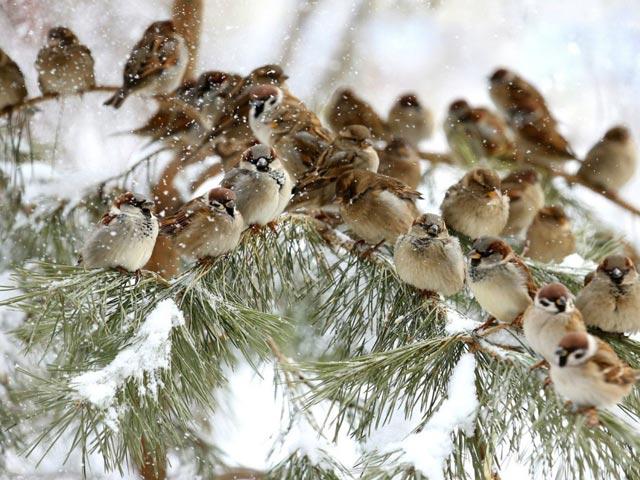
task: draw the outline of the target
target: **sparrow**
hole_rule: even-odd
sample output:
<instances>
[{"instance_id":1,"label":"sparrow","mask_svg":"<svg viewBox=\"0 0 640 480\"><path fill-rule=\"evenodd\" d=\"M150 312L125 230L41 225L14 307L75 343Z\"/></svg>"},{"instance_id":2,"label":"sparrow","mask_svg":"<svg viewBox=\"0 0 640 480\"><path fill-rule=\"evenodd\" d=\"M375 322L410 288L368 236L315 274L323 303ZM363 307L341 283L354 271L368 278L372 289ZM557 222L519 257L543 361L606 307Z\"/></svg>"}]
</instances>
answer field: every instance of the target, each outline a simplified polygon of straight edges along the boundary
<instances>
[{"instance_id":1,"label":"sparrow","mask_svg":"<svg viewBox=\"0 0 640 480\"><path fill-rule=\"evenodd\" d=\"M394 138L383 148L377 150L379 161L378 173L398 179L407 185L411 188L416 189L421 181L420 159L415 149L405 140L401 138Z\"/></svg>"},{"instance_id":2,"label":"sparrow","mask_svg":"<svg viewBox=\"0 0 640 480\"><path fill-rule=\"evenodd\" d=\"M0 112L19 104L26 98L28 94L26 89L24 76L18 65L0 48Z\"/></svg>"},{"instance_id":3,"label":"sparrow","mask_svg":"<svg viewBox=\"0 0 640 480\"><path fill-rule=\"evenodd\" d=\"M602 139L591 148L577 173L577 175L589 184L595 187L614 192L618 190L632 178L637 168L637 159L636 148L629 130L623 126L615 126L607 131Z\"/></svg>"},{"instance_id":4,"label":"sparrow","mask_svg":"<svg viewBox=\"0 0 640 480\"><path fill-rule=\"evenodd\" d=\"M224 96L228 93L226 89L233 88L234 84L238 79L222 71L208 71L201 74L198 78L195 88L195 105L202 114L205 121L208 127L213 127L221 118L225 111L226 104Z\"/></svg>"},{"instance_id":5,"label":"sparrow","mask_svg":"<svg viewBox=\"0 0 640 480\"><path fill-rule=\"evenodd\" d=\"M38 73L38 81L40 89L43 94L66 95L85 91L95 87L94 62L90 51L85 45L81 44L75 34L69 29L65 27L56 27L49 30L46 45L40 49L35 63L35 67Z\"/></svg>"},{"instance_id":6,"label":"sparrow","mask_svg":"<svg viewBox=\"0 0 640 480\"><path fill-rule=\"evenodd\" d=\"M477 163L483 159L496 160L500 163L513 163L519 160L517 149L506 124L500 117L488 109L480 107L472 108L464 99L453 101L449 107L447 116L444 122L444 130L450 148L458 162L464 165Z\"/></svg>"},{"instance_id":7,"label":"sparrow","mask_svg":"<svg viewBox=\"0 0 640 480\"><path fill-rule=\"evenodd\" d=\"M315 166L320 156L333 140L332 134L322 126L317 116L295 97L289 94L285 96L284 91L274 85L260 85L253 87L250 91L250 102L249 123L255 137L262 143L274 148L283 161L284 167L293 178L297 179L305 172Z\"/></svg>"},{"instance_id":8,"label":"sparrow","mask_svg":"<svg viewBox=\"0 0 640 480\"><path fill-rule=\"evenodd\" d=\"M630 393L638 378L639 372L633 369L618 357L612 348L602 340L585 332L573 332L564 336L557 346L555 354L555 360L551 366L550 375L557 393L579 407L586 408L601 408L614 406Z\"/></svg>"},{"instance_id":9,"label":"sparrow","mask_svg":"<svg viewBox=\"0 0 640 480\"><path fill-rule=\"evenodd\" d=\"M628 257L621 255L612 255L605 258L599 265L577 297L576 304L583 313L586 324L608 332L627 333L634 333L640 331L640 279L633 261Z\"/></svg>"},{"instance_id":10,"label":"sparrow","mask_svg":"<svg viewBox=\"0 0 640 480\"><path fill-rule=\"evenodd\" d=\"M167 94L178 88L182 81L187 66L189 54L185 41L182 36L178 34L172 21L159 21L151 24L145 31L142 37L133 48L124 67L123 78L123 85L105 104L118 109L128 96L133 93L143 94L152 96L157 95Z\"/></svg>"},{"instance_id":11,"label":"sparrow","mask_svg":"<svg viewBox=\"0 0 640 480\"><path fill-rule=\"evenodd\" d=\"M502 193L509 198L509 216L507 224L502 232L502 236L519 236L523 234L531 224L539 210L544 206L544 193L537 172L531 169L526 169L513 172L503 179L501 183Z\"/></svg>"},{"instance_id":12,"label":"sparrow","mask_svg":"<svg viewBox=\"0 0 640 480\"><path fill-rule=\"evenodd\" d=\"M367 243L375 245L385 242L393 246L399 236L408 232L419 213L414 201L422 198L421 194L396 179L365 170L357 169L344 172L336 181L336 194L340 209L341 215L347 226L359 237Z\"/></svg>"},{"instance_id":13,"label":"sparrow","mask_svg":"<svg viewBox=\"0 0 640 480\"><path fill-rule=\"evenodd\" d=\"M526 236L527 248L527 256L532 259L543 263L556 262L560 262L567 256L576 252L576 239L573 233L570 220L561 207L557 206L546 206L539 210L530 226L527 230Z\"/></svg>"},{"instance_id":14,"label":"sparrow","mask_svg":"<svg viewBox=\"0 0 640 480\"><path fill-rule=\"evenodd\" d=\"M394 248L394 261L397 273L401 280L420 290L427 292L436 292L448 297L458 292L463 288L465 280L465 269L464 258L459 241L455 236L450 236L443 220L440 216L433 214L423 214L415 219L408 233L399 236Z\"/></svg>"},{"instance_id":15,"label":"sparrow","mask_svg":"<svg viewBox=\"0 0 640 480\"><path fill-rule=\"evenodd\" d=\"M214 258L225 254L231 251L238 245L244 226L244 221L235 204L236 196L234 192L228 189L218 187L210 190L207 194L192 200L184 205L173 215L162 220L160 227L160 233L173 238L176 246L184 255L203 260Z\"/></svg>"},{"instance_id":16,"label":"sparrow","mask_svg":"<svg viewBox=\"0 0 640 480\"><path fill-rule=\"evenodd\" d=\"M557 345L566 334L573 332L586 332L586 328L581 314L574 304L574 297L568 289L561 283L549 283L538 290L533 303L525 312L523 318L523 329L525 337L530 347L550 364L554 362Z\"/></svg>"},{"instance_id":17,"label":"sparrow","mask_svg":"<svg viewBox=\"0 0 640 480\"><path fill-rule=\"evenodd\" d=\"M474 241L472 249L468 254L469 264L467 270L467 282L476 300L487 313L500 322L517 325L520 321L524 312L532 303L536 290L532 276L528 268L522 260L506 242L497 237L483 236Z\"/></svg>"},{"instance_id":18,"label":"sparrow","mask_svg":"<svg viewBox=\"0 0 640 480\"><path fill-rule=\"evenodd\" d=\"M115 199L109 211L104 214L98 225L86 242L82 250L80 264L88 268L118 268L133 272L137 271L145 265L151 256L159 230L158 221L153 211L154 205L152 201L148 200L141 195L129 192L125 192Z\"/></svg>"},{"instance_id":19,"label":"sparrow","mask_svg":"<svg viewBox=\"0 0 640 480\"><path fill-rule=\"evenodd\" d=\"M433 116L430 110L424 107L418 99L416 94L408 93L399 97L392 106L389 112L387 122L388 130L392 136L402 138L408 141L412 146L416 147L420 141L427 139L432 135L434 128Z\"/></svg>"},{"instance_id":20,"label":"sparrow","mask_svg":"<svg viewBox=\"0 0 640 480\"><path fill-rule=\"evenodd\" d=\"M477 168L466 173L460 181L449 188L446 193L441 205L442 214L446 224L451 228L473 239L486 235L499 235L507 223L509 212L509 197L502 194L500 177L493 169Z\"/></svg>"},{"instance_id":21,"label":"sparrow","mask_svg":"<svg viewBox=\"0 0 640 480\"><path fill-rule=\"evenodd\" d=\"M575 159L575 154L567 141L560 133L557 128L557 123L548 108L545 100L541 93L532 85L515 73L503 68L495 70L490 79L490 95L494 103L507 119L510 125L517 134L518 138L525 150L554 162Z\"/></svg>"},{"instance_id":22,"label":"sparrow","mask_svg":"<svg viewBox=\"0 0 640 480\"><path fill-rule=\"evenodd\" d=\"M352 169L362 169L374 172L378 170L379 160L377 152L372 146L372 138L368 128L361 125L352 125L341 130L332 143L326 148L317 161L317 167L306 174L299 180L295 188L295 194L291 203L291 208L319 208L331 204L335 201L335 181L343 173Z\"/></svg>"},{"instance_id":23,"label":"sparrow","mask_svg":"<svg viewBox=\"0 0 640 480\"><path fill-rule=\"evenodd\" d=\"M332 131L337 132L348 126L357 124L366 126L370 130L373 137L377 140L385 139L387 135L387 127L385 122L369 104L357 95L349 88L340 88L335 91L324 110L324 117L328 126L330 127Z\"/></svg>"},{"instance_id":24,"label":"sparrow","mask_svg":"<svg viewBox=\"0 0 640 480\"><path fill-rule=\"evenodd\" d=\"M244 220L245 226L258 225L263 226L275 221L284 210L291 196L292 182L275 151L265 145L258 144L246 150L242 155L239 166L228 172L224 177L221 183L222 187L232 190L236 195L236 205Z\"/></svg>"}]
</instances>

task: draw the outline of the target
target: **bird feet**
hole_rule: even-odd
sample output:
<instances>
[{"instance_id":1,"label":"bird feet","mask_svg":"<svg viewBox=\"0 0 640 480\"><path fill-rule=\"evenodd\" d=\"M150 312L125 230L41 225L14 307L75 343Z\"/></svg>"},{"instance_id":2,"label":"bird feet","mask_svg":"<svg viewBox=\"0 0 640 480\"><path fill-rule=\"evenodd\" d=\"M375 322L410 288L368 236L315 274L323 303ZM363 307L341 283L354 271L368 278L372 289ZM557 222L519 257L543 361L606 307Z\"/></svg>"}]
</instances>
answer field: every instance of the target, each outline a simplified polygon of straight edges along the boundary
<instances>
[{"instance_id":1,"label":"bird feet","mask_svg":"<svg viewBox=\"0 0 640 480\"><path fill-rule=\"evenodd\" d=\"M436 292L428 290L419 290L420 296L426 300L433 300L438 301L440 298L439 294Z\"/></svg>"},{"instance_id":2,"label":"bird feet","mask_svg":"<svg viewBox=\"0 0 640 480\"><path fill-rule=\"evenodd\" d=\"M384 240L382 240L375 245L368 248L368 249L361 253L361 257L367 259L371 257L384 243Z\"/></svg>"},{"instance_id":3,"label":"bird feet","mask_svg":"<svg viewBox=\"0 0 640 480\"><path fill-rule=\"evenodd\" d=\"M549 364L548 361L543 359L533 365L528 369L531 371L533 371L537 369L544 368L548 369L549 368Z\"/></svg>"},{"instance_id":4,"label":"bird feet","mask_svg":"<svg viewBox=\"0 0 640 480\"><path fill-rule=\"evenodd\" d=\"M274 233L277 233L277 225L278 223L275 219L274 221L268 222L266 226Z\"/></svg>"},{"instance_id":5,"label":"bird feet","mask_svg":"<svg viewBox=\"0 0 640 480\"><path fill-rule=\"evenodd\" d=\"M474 329L474 332L479 332L487 329L491 327L499 325L498 324L498 322L496 318L492 316L489 316L486 321L479 326Z\"/></svg>"},{"instance_id":6,"label":"bird feet","mask_svg":"<svg viewBox=\"0 0 640 480\"><path fill-rule=\"evenodd\" d=\"M597 409L594 407L582 407L577 410L576 413L584 415L586 418L586 423L589 428L594 428L600 425L599 415Z\"/></svg>"},{"instance_id":7,"label":"bird feet","mask_svg":"<svg viewBox=\"0 0 640 480\"><path fill-rule=\"evenodd\" d=\"M510 325L513 327L520 329L524 328L523 327L523 319L524 313L520 313L514 320L513 319Z\"/></svg>"}]
</instances>

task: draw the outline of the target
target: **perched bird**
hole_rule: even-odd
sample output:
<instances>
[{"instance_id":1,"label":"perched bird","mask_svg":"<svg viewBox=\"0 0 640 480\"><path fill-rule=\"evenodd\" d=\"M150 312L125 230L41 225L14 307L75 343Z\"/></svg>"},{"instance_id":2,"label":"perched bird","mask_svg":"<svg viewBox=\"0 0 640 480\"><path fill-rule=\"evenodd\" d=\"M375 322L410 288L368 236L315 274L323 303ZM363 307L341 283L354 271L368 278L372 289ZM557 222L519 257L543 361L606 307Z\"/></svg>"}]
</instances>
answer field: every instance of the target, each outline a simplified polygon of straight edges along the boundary
<instances>
[{"instance_id":1,"label":"perched bird","mask_svg":"<svg viewBox=\"0 0 640 480\"><path fill-rule=\"evenodd\" d=\"M295 97L291 95L285 95L281 89L272 85L261 85L253 87L250 91L250 104L249 123L255 137L262 143L274 148L282 159L285 168L293 178L297 179L305 172L315 166L321 154L333 140L331 133L322 126L317 116Z\"/></svg>"},{"instance_id":2,"label":"perched bird","mask_svg":"<svg viewBox=\"0 0 640 480\"><path fill-rule=\"evenodd\" d=\"M449 146L457 161L463 165L475 163L484 159L501 163L513 163L519 160L517 149L506 124L499 116L483 107L473 108L464 100L460 99L451 103L443 126Z\"/></svg>"},{"instance_id":3,"label":"perched bird","mask_svg":"<svg viewBox=\"0 0 640 480\"><path fill-rule=\"evenodd\" d=\"M421 181L420 159L416 151L406 140L399 138L394 138L383 148L377 150L379 161L378 173L395 178L406 184L411 188L416 189Z\"/></svg>"},{"instance_id":4,"label":"perched bird","mask_svg":"<svg viewBox=\"0 0 640 480\"><path fill-rule=\"evenodd\" d=\"M236 197L235 193L228 189L219 187L210 190L208 193L185 204L173 215L162 220L160 228L161 234L173 237L176 246L186 255L202 260L218 257L231 251L238 245L244 226L242 215L237 211L235 203Z\"/></svg>"},{"instance_id":5,"label":"perched bird","mask_svg":"<svg viewBox=\"0 0 640 480\"><path fill-rule=\"evenodd\" d=\"M442 214L446 224L451 228L471 238L475 238L486 235L498 235L504 228L507 223L509 212L509 198L500 191L501 183L500 178L494 170L482 168L477 168L467 172L460 181L449 188L446 193L441 205Z\"/></svg>"},{"instance_id":6,"label":"perched bird","mask_svg":"<svg viewBox=\"0 0 640 480\"><path fill-rule=\"evenodd\" d=\"M562 261L565 257L576 252L576 239L573 233L570 220L561 207L557 206L546 206L539 210L533 221L529 227L526 234L527 250L527 256L532 259L545 263Z\"/></svg>"},{"instance_id":7,"label":"perched bird","mask_svg":"<svg viewBox=\"0 0 640 480\"><path fill-rule=\"evenodd\" d=\"M516 254L508 244L499 238L486 236L478 239L473 243L472 250L468 253L469 263L467 271L467 278L468 284L475 298L483 309L498 321L510 324L518 324L521 320L523 313L531 305L536 292L535 286L531 273L520 257Z\"/></svg>"},{"instance_id":8,"label":"perched bird","mask_svg":"<svg viewBox=\"0 0 640 480\"><path fill-rule=\"evenodd\" d=\"M629 130L622 126L617 126L608 130L602 139L597 142L589 151L577 174L581 178L594 187L616 192L633 177L637 167L637 157L636 148Z\"/></svg>"},{"instance_id":9,"label":"perched bird","mask_svg":"<svg viewBox=\"0 0 640 480\"><path fill-rule=\"evenodd\" d=\"M394 259L396 270L401 280L420 290L428 292L435 292L448 296L455 294L463 288L465 279L465 270L464 259L459 241L456 237L450 236L444 222L440 216L433 214L423 214L416 219L408 233L399 236L394 248Z\"/></svg>"},{"instance_id":10,"label":"perched bird","mask_svg":"<svg viewBox=\"0 0 640 480\"><path fill-rule=\"evenodd\" d=\"M342 129L351 125L363 125L369 128L373 137L377 140L385 139L387 134L387 128L385 122L369 104L357 95L349 88L340 88L335 91L324 110L324 117L328 126L335 132L341 131Z\"/></svg>"},{"instance_id":11,"label":"perched bird","mask_svg":"<svg viewBox=\"0 0 640 480\"><path fill-rule=\"evenodd\" d=\"M395 179L365 170L349 170L338 178L336 182L336 194L342 217L349 228L359 237L367 243L376 245L385 242L393 246L399 236L409 231L415 218L420 214L414 202L422 197L421 194Z\"/></svg>"},{"instance_id":12,"label":"perched bird","mask_svg":"<svg viewBox=\"0 0 640 480\"><path fill-rule=\"evenodd\" d=\"M298 182L295 188L295 194L291 203L291 208L320 208L335 202L335 181L343 173L352 169L362 169L374 172L378 170L379 160L377 152L372 146L372 139L368 128L361 125L352 125L341 130L334 140L319 157L316 168L306 173Z\"/></svg>"},{"instance_id":13,"label":"perched bird","mask_svg":"<svg viewBox=\"0 0 640 480\"><path fill-rule=\"evenodd\" d=\"M540 288L535 297L534 302L525 312L523 318L523 329L526 340L532 349L550 364L554 362L557 345L566 334L573 332L585 332L586 328L581 313L574 305L574 297L568 289L561 283L550 283Z\"/></svg>"},{"instance_id":14,"label":"perched bird","mask_svg":"<svg viewBox=\"0 0 640 480\"><path fill-rule=\"evenodd\" d=\"M601 408L614 406L630 393L638 377L638 371L633 369L620 359L609 345L596 337L584 332L573 332L566 335L557 345L555 360L551 366L550 375L557 393L577 406L584 408Z\"/></svg>"},{"instance_id":15,"label":"perched bird","mask_svg":"<svg viewBox=\"0 0 640 480\"><path fill-rule=\"evenodd\" d=\"M405 139L415 147L419 142L428 138L432 135L434 127L433 115L430 110L424 107L418 99L416 95L411 93L400 96L390 109L387 122L388 129L393 136Z\"/></svg>"},{"instance_id":16,"label":"perched bird","mask_svg":"<svg viewBox=\"0 0 640 480\"><path fill-rule=\"evenodd\" d=\"M622 255L612 255L605 258L600 264L587 283L577 296L576 304L583 314L586 324L608 332L633 333L640 331L640 279L635 266L630 258Z\"/></svg>"},{"instance_id":17,"label":"perched bird","mask_svg":"<svg viewBox=\"0 0 640 480\"><path fill-rule=\"evenodd\" d=\"M141 39L133 48L125 65L123 75L123 85L105 104L118 109L128 96L133 93L143 94L151 96L170 93L180 86L186 69L189 55L185 41L182 36L178 34L172 21L159 21L151 24L145 31Z\"/></svg>"},{"instance_id":18,"label":"perched bird","mask_svg":"<svg viewBox=\"0 0 640 480\"><path fill-rule=\"evenodd\" d=\"M0 112L10 108L22 102L28 95L23 74L18 65L0 48Z\"/></svg>"},{"instance_id":19,"label":"perched bird","mask_svg":"<svg viewBox=\"0 0 640 480\"><path fill-rule=\"evenodd\" d=\"M518 139L524 149L547 160L552 164L556 162L575 158L575 154L567 141L558 130L556 121L550 111L542 94L532 85L518 75L504 68L499 68L490 76L490 95L493 101L505 116L511 126L518 135Z\"/></svg>"},{"instance_id":20,"label":"perched bird","mask_svg":"<svg viewBox=\"0 0 640 480\"><path fill-rule=\"evenodd\" d=\"M102 218L97 227L89 237L82 250L80 263L87 268L118 268L133 272L142 268L148 261L152 253L158 233L158 222L153 212L154 206L153 202L138 194L127 192L118 196L114 201L110 209Z\"/></svg>"},{"instance_id":21,"label":"perched bird","mask_svg":"<svg viewBox=\"0 0 640 480\"><path fill-rule=\"evenodd\" d=\"M49 30L47 37L47 43L39 52L35 64L38 75L39 87L43 94L68 95L88 90L95 86L94 67L94 61L90 51L85 45L81 44L75 34L69 29L65 27L56 27Z\"/></svg>"},{"instance_id":22,"label":"perched bird","mask_svg":"<svg viewBox=\"0 0 640 480\"><path fill-rule=\"evenodd\" d=\"M292 183L288 174L284 169L275 151L272 148L259 144L248 149L243 153L239 166L233 169L227 173L221 183L222 187L232 190L236 195L236 205L241 214L246 226L255 225L263 226L276 220L284 210L291 197Z\"/></svg>"},{"instance_id":23,"label":"perched bird","mask_svg":"<svg viewBox=\"0 0 640 480\"><path fill-rule=\"evenodd\" d=\"M503 179L501 183L502 193L509 198L509 216L507 224L502 232L503 236L519 236L524 233L531 224L539 210L544 206L544 193L537 172L531 169L526 169L513 172Z\"/></svg>"},{"instance_id":24,"label":"perched bird","mask_svg":"<svg viewBox=\"0 0 640 480\"><path fill-rule=\"evenodd\" d=\"M218 71L208 71L201 74L198 78L195 88L195 105L202 114L207 126L211 128L220 120L225 111L226 104L224 96L227 94L227 89L233 87L234 78L230 75L224 72Z\"/></svg>"}]
</instances>

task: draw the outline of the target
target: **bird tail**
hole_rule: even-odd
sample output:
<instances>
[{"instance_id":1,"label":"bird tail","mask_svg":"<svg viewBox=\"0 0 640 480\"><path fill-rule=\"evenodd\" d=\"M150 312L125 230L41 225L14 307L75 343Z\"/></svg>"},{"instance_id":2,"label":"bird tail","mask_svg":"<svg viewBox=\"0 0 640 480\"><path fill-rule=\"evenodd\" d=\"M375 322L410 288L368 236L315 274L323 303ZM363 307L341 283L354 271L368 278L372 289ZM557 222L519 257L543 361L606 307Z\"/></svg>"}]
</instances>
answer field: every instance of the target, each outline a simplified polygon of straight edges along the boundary
<instances>
[{"instance_id":1,"label":"bird tail","mask_svg":"<svg viewBox=\"0 0 640 480\"><path fill-rule=\"evenodd\" d=\"M120 88L114 95L104 102L104 105L111 106L117 109L122 105L128 95L128 93L124 88Z\"/></svg>"}]
</instances>

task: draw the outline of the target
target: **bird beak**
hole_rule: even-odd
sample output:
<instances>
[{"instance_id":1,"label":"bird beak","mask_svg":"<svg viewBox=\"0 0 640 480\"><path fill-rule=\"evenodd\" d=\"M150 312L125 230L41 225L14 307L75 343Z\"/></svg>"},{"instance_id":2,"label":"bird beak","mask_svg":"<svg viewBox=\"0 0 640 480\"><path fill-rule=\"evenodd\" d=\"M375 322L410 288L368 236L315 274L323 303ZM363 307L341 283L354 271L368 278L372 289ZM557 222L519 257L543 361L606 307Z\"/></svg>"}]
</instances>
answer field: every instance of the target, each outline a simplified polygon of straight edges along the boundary
<instances>
[{"instance_id":1,"label":"bird beak","mask_svg":"<svg viewBox=\"0 0 640 480\"><path fill-rule=\"evenodd\" d=\"M143 203L143 208L147 208L151 210L153 209L155 205L153 201L148 200Z\"/></svg>"},{"instance_id":2,"label":"bird beak","mask_svg":"<svg viewBox=\"0 0 640 480\"><path fill-rule=\"evenodd\" d=\"M616 282L619 283L623 277L625 275L624 274L621 269L617 268L613 268L609 273L610 278Z\"/></svg>"},{"instance_id":3,"label":"bird beak","mask_svg":"<svg viewBox=\"0 0 640 480\"><path fill-rule=\"evenodd\" d=\"M499 193L497 189L494 189L486 194L487 197L492 200L498 198Z\"/></svg>"},{"instance_id":4,"label":"bird beak","mask_svg":"<svg viewBox=\"0 0 640 480\"><path fill-rule=\"evenodd\" d=\"M561 368L562 367L566 366L567 360L567 352L563 349L559 349L555 352L558 357L558 364Z\"/></svg>"},{"instance_id":5,"label":"bird beak","mask_svg":"<svg viewBox=\"0 0 640 480\"><path fill-rule=\"evenodd\" d=\"M481 258L481 254L475 250L471 250L473 251L469 252L468 257L473 260L478 260Z\"/></svg>"},{"instance_id":6,"label":"bird beak","mask_svg":"<svg viewBox=\"0 0 640 480\"><path fill-rule=\"evenodd\" d=\"M269 162L264 157L260 157L256 163L256 166L259 171L268 171L269 167Z\"/></svg>"},{"instance_id":7,"label":"bird beak","mask_svg":"<svg viewBox=\"0 0 640 480\"><path fill-rule=\"evenodd\" d=\"M436 225L432 225L430 226L429 226L428 230L427 230L430 236L436 237L439 233L439 227Z\"/></svg>"},{"instance_id":8,"label":"bird beak","mask_svg":"<svg viewBox=\"0 0 640 480\"><path fill-rule=\"evenodd\" d=\"M564 312L566 309L566 300L563 298L558 298L555 303L559 311L560 312Z\"/></svg>"},{"instance_id":9,"label":"bird beak","mask_svg":"<svg viewBox=\"0 0 640 480\"><path fill-rule=\"evenodd\" d=\"M235 217L235 209L236 205L234 201L230 201L225 204L226 211L231 217Z\"/></svg>"}]
</instances>

